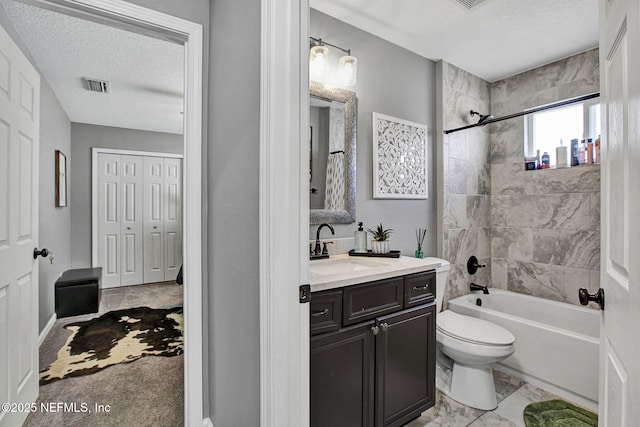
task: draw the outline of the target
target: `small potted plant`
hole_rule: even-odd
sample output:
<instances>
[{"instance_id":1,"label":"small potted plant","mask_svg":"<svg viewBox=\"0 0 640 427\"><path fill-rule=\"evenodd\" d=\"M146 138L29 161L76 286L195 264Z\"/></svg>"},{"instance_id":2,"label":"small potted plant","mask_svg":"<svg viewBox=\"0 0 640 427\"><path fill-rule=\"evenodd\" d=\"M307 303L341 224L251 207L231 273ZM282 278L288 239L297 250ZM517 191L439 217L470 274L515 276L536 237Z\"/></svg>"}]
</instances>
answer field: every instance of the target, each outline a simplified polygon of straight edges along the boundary
<instances>
[{"instance_id":1,"label":"small potted plant","mask_svg":"<svg viewBox=\"0 0 640 427\"><path fill-rule=\"evenodd\" d=\"M393 232L393 229L384 229L382 223L380 223L375 230L367 229L367 231L371 233L373 237L371 244L371 249L373 253L378 254L385 254L390 252L389 241L390 234Z\"/></svg>"}]
</instances>

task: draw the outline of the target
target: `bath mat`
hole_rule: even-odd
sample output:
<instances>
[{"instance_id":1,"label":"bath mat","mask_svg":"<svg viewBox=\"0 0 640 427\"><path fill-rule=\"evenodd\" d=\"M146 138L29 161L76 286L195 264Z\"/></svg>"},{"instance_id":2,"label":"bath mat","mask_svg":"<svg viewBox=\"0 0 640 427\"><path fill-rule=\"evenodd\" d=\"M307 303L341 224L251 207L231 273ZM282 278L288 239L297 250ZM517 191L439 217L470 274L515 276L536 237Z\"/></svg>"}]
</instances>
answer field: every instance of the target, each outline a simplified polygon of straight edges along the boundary
<instances>
[{"instance_id":1,"label":"bath mat","mask_svg":"<svg viewBox=\"0 0 640 427\"><path fill-rule=\"evenodd\" d=\"M40 372L40 384L43 385L60 379L91 374L116 364L132 362L146 356L176 356L183 353L183 307L167 309L151 309L146 306L109 312L87 321L71 323L63 327L73 332L59 352L56 360L48 367Z\"/></svg>"},{"instance_id":2,"label":"bath mat","mask_svg":"<svg viewBox=\"0 0 640 427\"><path fill-rule=\"evenodd\" d=\"M530 404L525 408L523 414L526 427L592 427L598 425L598 418L597 414L562 400L551 400Z\"/></svg>"}]
</instances>

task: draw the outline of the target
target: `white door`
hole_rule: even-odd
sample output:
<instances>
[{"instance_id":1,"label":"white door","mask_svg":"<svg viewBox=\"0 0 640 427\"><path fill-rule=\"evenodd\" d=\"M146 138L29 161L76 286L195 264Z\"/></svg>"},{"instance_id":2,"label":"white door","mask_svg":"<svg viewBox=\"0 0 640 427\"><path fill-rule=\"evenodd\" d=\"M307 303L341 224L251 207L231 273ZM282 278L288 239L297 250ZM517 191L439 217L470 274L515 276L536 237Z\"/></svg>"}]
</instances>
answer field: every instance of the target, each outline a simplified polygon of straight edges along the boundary
<instances>
[{"instance_id":1,"label":"white door","mask_svg":"<svg viewBox=\"0 0 640 427\"><path fill-rule=\"evenodd\" d=\"M164 158L164 165L165 172L164 177L164 191L165 203L163 203L164 215L164 224L165 267L164 281L170 281L175 280L182 263L182 160L175 158Z\"/></svg>"},{"instance_id":2,"label":"white door","mask_svg":"<svg viewBox=\"0 0 640 427\"><path fill-rule=\"evenodd\" d=\"M38 395L38 263L33 256L34 248L38 247L38 190L40 77L5 31L0 26L0 403L34 403ZM4 412L0 410L0 427L19 427L26 418L28 412ZM55 155L51 151L51 162Z\"/></svg>"},{"instance_id":3,"label":"white door","mask_svg":"<svg viewBox=\"0 0 640 427\"><path fill-rule=\"evenodd\" d=\"M144 157L144 183L145 187L143 195L143 215L144 221L143 225L144 241L144 283L160 282L165 281L163 239L164 235L163 218L163 191L164 159L160 157Z\"/></svg>"},{"instance_id":4,"label":"white door","mask_svg":"<svg viewBox=\"0 0 640 427\"><path fill-rule=\"evenodd\" d=\"M640 341L637 336L640 325L640 232L640 162L640 8L638 0L600 0L600 56L602 115L603 119L602 136L602 240L601 281L606 297L601 326L599 425L610 427L638 426L640 421Z\"/></svg>"},{"instance_id":5,"label":"white door","mask_svg":"<svg viewBox=\"0 0 640 427\"><path fill-rule=\"evenodd\" d=\"M143 158L139 156L120 155L121 173L121 223L120 234L121 238L120 255L121 265L120 286L134 285L143 283L143 244L142 240L143 232L142 205L143 175Z\"/></svg>"},{"instance_id":6,"label":"white door","mask_svg":"<svg viewBox=\"0 0 640 427\"><path fill-rule=\"evenodd\" d=\"M121 270L120 236L121 232L121 204L120 190L121 172L120 155L101 153L98 157L98 169L97 173L98 179L97 203L98 217L98 243L97 247L99 264L103 268L102 287L106 288L120 286Z\"/></svg>"}]
</instances>

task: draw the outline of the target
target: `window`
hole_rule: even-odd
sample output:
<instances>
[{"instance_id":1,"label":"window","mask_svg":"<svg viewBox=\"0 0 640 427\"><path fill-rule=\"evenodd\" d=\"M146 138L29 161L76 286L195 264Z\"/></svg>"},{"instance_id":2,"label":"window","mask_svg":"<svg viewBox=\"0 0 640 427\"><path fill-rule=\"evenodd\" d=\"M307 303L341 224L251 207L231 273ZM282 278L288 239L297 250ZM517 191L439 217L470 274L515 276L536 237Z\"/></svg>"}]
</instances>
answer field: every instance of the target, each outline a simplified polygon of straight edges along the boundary
<instances>
[{"instance_id":1,"label":"window","mask_svg":"<svg viewBox=\"0 0 640 427\"><path fill-rule=\"evenodd\" d=\"M560 140L567 149L570 163L571 155L571 139L581 140L591 138L595 141L601 133L600 122L600 110L599 97L583 102L525 115L525 157L535 157L539 149L541 155L546 152L550 155L550 163L553 168L557 164L556 153L556 148L560 146Z\"/></svg>"}]
</instances>

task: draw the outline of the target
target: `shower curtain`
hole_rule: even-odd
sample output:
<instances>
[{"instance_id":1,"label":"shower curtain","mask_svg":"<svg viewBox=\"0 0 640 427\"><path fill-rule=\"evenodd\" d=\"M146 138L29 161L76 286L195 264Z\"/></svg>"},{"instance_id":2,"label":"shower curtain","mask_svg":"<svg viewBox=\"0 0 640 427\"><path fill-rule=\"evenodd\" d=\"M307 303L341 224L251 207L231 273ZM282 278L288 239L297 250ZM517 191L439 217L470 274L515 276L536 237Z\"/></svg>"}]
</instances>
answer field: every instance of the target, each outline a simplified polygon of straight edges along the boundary
<instances>
[{"instance_id":1,"label":"shower curtain","mask_svg":"<svg viewBox=\"0 0 640 427\"><path fill-rule=\"evenodd\" d=\"M341 210L345 209L345 205L344 150L345 129L344 116L344 110L332 107L331 106L329 120L329 155L327 161L326 177L325 200L325 209L332 210Z\"/></svg>"}]
</instances>

